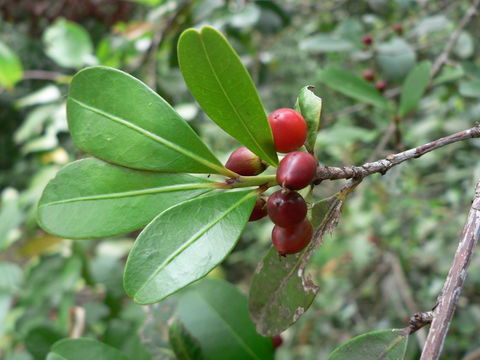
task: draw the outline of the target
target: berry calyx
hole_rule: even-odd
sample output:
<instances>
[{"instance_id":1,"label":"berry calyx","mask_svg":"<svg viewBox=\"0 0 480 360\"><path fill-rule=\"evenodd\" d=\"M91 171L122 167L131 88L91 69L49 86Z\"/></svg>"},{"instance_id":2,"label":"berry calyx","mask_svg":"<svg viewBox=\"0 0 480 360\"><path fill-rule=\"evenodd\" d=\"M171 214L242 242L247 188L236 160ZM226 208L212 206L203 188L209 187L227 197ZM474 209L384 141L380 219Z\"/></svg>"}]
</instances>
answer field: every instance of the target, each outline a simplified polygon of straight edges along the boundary
<instances>
[{"instance_id":1,"label":"berry calyx","mask_svg":"<svg viewBox=\"0 0 480 360\"><path fill-rule=\"evenodd\" d=\"M293 190L299 190L309 185L315 177L317 163L315 159L311 154L304 152L291 152L280 161L276 176L277 183L283 187Z\"/></svg>"},{"instance_id":2,"label":"berry calyx","mask_svg":"<svg viewBox=\"0 0 480 360\"><path fill-rule=\"evenodd\" d=\"M284 228L277 225L273 228L272 235L272 242L275 248L278 252L282 256L299 252L307 246L311 240L313 232L313 227L308 219L304 219L302 222L291 227Z\"/></svg>"},{"instance_id":3,"label":"berry calyx","mask_svg":"<svg viewBox=\"0 0 480 360\"><path fill-rule=\"evenodd\" d=\"M272 194L267 201L267 208L270 219L277 225L281 227L289 227L299 223L305 219L307 212L307 206L305 201L301 195L295 191L279 190Z\"/></svg>"},{"instance_id":4,"label":"berry calyx","mask_svg":"<svg viewBox=\"0 0 480 360\"><path fill-rule=\"evenodd\" d=\"M365 35L362 37L362 41L365 45L369 46L373 43L373 39L371 35Z\"/></svg>"},{"instance_id":5,"label":"berry calyx","mask_svg":"<svg viewBox=\"0 0 480 360\"><path fill-rule=\"evenodd\" d=\"M259 174L264 171L267 165L255 154L247 148L243 146L239 148L232 152L225 165L226 168L240 175L247 176L254 176Z\"/></svg>"},{"instance_id":6,"label":"berry calyx","mask_svg":"<svg viewBox=\"0 0 480 360\"><path fill-rule=\"evenodd\" d=\"M282 335L275 335L272 339L272 343L274 350L283 344L283 340L281 336Z\"/></svg>"},{"instance_id":7,"label":"berry calyx","mask_svg":"<svg viewBox=\"0 0 480 360\"><path fill-rule=\"evenodd\" d=\"M367 81L371 82L374 81L376 75L374 71L371 69L365 69L362 73L362 77Z\"/></svg>"},{"instance_id":8,"label":"berry calyx","mask_svg":"<svg viewBox=\"0 0 480 360\"><path fill-rule=\"evenodd\" d=\"M375 82L375 87L379 92L383 92L385 91L387 87L387 83L383 80L379 80Z\"/></svg>"},{"instance_id":9,"label":"berry calyx","mask_svg":"<svg viewBox=\"0 0 480 360\"><path fill-rule=\"evenodd\" d=\"M299 148L304 144L307 134L307 126L305 121L301 114L292 109L286 108L281 108L271 113L268 117L269 123L272 131L275 147L277 152L286 153L297 150Z\"/></svg>"},{"instance_id":10,"label":"berry calyx","mask_svg":"<svg viewBox=\"0 0 480 360\"><path fill-rule=\"evenodd\" d=\"M250 222L256 221L266 216L268 212L267 209L267 202L263 196L258 196L255 203L254 207L250 216L249 219Z\"/></svg>"}]
</instances>

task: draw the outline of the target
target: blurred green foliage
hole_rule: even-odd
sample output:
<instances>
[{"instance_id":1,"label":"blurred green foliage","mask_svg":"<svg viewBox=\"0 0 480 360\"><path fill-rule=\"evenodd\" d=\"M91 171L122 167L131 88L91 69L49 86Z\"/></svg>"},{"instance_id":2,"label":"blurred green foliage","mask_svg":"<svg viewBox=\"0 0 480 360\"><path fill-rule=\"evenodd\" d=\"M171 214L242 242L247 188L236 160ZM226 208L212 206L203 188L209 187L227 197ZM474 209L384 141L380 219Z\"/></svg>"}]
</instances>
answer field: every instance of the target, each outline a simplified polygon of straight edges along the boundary
<instances>
[{"instance_id":1,"label":"blurred green foliage","mask_svg":"<svg viewBox=\"0 0 480 360\"><path fill-rule=\"evenodd\" d=\"M467 10L471 2L392 0L346 1L299 1L145 0L132 2L92 1L80 2L37 0L0 3L0 251L0 355L7 360L43 359L54 342L70 335L75 328L83 324L82 336L98 339L135 359L174 359L174 353L168 342L168 322L176 305L177 297L146 307L137 306L126 296L122 287L123 266L136 234L98 240L74 241L52 237L37 228L35 206L47 181L67 162L85 156L73 148L65 121L65 97L70 79L78 69L95 63L119 68L143 80L176 108L222 160L238 145L203 114L187 90L178 68L176 50L179 33L190 26L212 25L226 34L250 71L268 112L280 107L293 107L299 90L311 84L323 101L322 124L315 151L322 164L334 166L361 164L472 126L480 118L480 62L478 32L480 20L474 17L462 31L446 63L416 107L400 120L398 131L382 146L378 146L389 132L400 100L397 91L413 66L425 60L435 63ZM277 350L277 359L326 359L331 350L344 341L371 330L404 327L412 313L432 308L448 271L480 171L480 165L475 155L480 147L479 139L451 145L393 169L384 176L374 175L365 180L348 201L339 226L316 253L309 270L321 290L309 310L295 326L283 333L284 345ZM480 256L475 256L445 345L442 359L461 359L465 354L480 347ZM263 221L249 225L233 253L212 276L225 278L246 292L256 265L270 245L271 223ZM378 78L388 81L389 108L370 106L321 81L323 70L333 66L359 78L364 69L374 69ZM406 359L418 359L426 328L410 338ZM328 181L315 188L314 199L329 197L341 187L341 181ZM367 33L373 37L372 47L364 46L360 38ZM403 24L403 33L394 32L394 24ZM78 307L84 310L85 318L79 315Z\"/></svg>"}]
</instances>

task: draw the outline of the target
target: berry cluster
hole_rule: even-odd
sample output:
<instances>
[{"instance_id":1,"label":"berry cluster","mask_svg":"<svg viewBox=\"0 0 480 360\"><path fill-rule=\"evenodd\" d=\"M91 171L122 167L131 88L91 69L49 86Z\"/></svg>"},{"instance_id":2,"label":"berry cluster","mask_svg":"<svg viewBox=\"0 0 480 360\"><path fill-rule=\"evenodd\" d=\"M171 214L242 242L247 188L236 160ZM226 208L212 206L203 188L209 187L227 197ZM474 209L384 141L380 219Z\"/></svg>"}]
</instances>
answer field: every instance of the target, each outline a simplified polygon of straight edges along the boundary
<instances>
[{"instance_id":1,"label":"berry cluster","mask_svg":"<svg viewBox=\"0 0 480 360\"><path fill-rule=\"evenodd\" d=\"M292 254L303 250L310 242L313 232L313 228L307 217L307 205L302 196L296 191L304 188L312 182L316 172L316 159L308 153L296 151L304 144L307 134L307 126L303 117L293 109L283 108L275 111L268 116L269 123L272 131L276 152L288 153L280 162L276 175L277 182L282 188L268 197L260 195L257 200L249 220L254 221L262 218L268 214L275 226L272 232L272 242L280 255ZM265 170L266 164L262 162L260 158L245 147L241 147L233 152L226 163L225 167L243 176L256 176Z\"/></svg>"}]
</instances>

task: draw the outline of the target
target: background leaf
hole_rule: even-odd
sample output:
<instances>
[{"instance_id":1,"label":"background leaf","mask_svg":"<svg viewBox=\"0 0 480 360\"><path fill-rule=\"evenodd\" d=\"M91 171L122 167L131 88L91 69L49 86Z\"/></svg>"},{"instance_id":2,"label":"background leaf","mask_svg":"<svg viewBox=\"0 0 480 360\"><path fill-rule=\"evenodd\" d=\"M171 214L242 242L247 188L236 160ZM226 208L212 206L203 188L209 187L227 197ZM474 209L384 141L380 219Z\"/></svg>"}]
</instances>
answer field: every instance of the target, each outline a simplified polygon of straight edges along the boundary
<instances>
[{"instance_id":1,"label":"background leaf","mask_svg":"<svg viewBox=\"0 0 480 360\"><path fill-rule=\"evenodd\" d=\"M175 111L169 104L140 81L121 71L105 67L91 67L77 73L72 80L67 106L67 112L69 127L76 146L93 155L109 162L136 169L172 172L201 173L226 173L226 170L190 127Z\"/></svg>"},{"instance_id":2,"label":"background leaf","mask_svg":"<svg viewBox=\"0 0 480 360\"><path fill-rule=\"evenodd\" d=\"M329 67L320 72L319 80L324 84L335 90L336 90L347 96L363 102L369 103L376 106L384 108L388 107L388 103L384 97L368 82L350 72L339 68Z\"/></svg>"},{"instance_id":3,"label":"background leaf","mask_svg":"<svg viewBox=\"0 0 480 360\"><path fill-rule=\"evenodd\" d=\"M10 88L14 86L23 76L23 70L22 65L18 57L7 45L0 41L0 85Z\"/></svg>"},{"instance_id":4,"label":"background leaf","mask_svg":"<svg viewBox=\"0 0 480 360\"><path fill-rule=\"evenodd\" d=\"M57 342L53 345L51 350L47 357L47 360L83 360L90 359L113 360L128 360L130 359L116 349L98 341L86 338L79 338L77 339L64 339Z\"/></svg>"},{"instance_id":5,"label":"background leaf","mask_svg":"<svg viewBox=\"0 0 480 360\"><path fill-rule=\"evenodd\" d=\"M179 319L175 319L173 323L169 327L169 340L175 354L178 360L204 360L205 358L203 355L202 350L198 342L188 331L183 324Z\"/></svg>"},{"instance_id":6,"label":"background leaf","mask_svg":"<svg viewBox=\"0 0 480 360\"><path fill-rule=\"evenodd\" d=\"M216 279L204 279L184 293L180 299L176 312L188 331L198 340L207 359L212 360L222 360L227 358L231 360L247 360L251 359L262 360L274 360L272 339L263 337L256 333L254 325L248 316L247 303L247 298L232 285L222 280Z\"/></svg>"},{"instance_id":7,"label":"background leaf","mask_svg":"<svg viewBox=\"0 0 480 360\"><path fill-rule=\"evenodd\" d=\"M142 232L137 239L126 263L124 279L124 287L126 291L137 303L144 304L157 302L194 281L200 279L221 262L231 251L247 222L256 199L256 192L247 191L241 191L218 193L185 202L167 210L154 219Z\"/></svg>"},{"instance_id":8,"label":"background leaf","mask_svg":"<svg viewBox=\"0 0 480 360\"><path fill-rule=\"evenodd\" d=\"M414 66L416 61L416 54L413 48L402 38L393 38L392 40L378 45L377 50L378 53L377 57L377 61L381 68L383 76L390 80L402 80Z\"/></svg>"},{"instance_id":9,"label":"background leaf","mask_svg":"<svg viewBox=\"0 0 480 360\"><path fill-rule=\"evenodd\" d=\"M210 27L203 27L201 32L193 29L186 30L180 37L178 45L178 55L180 67L186 83L189 89L207 115L229 134L271 165L275 166L278 162L273 142L273 138L264 109L254 84L250 76L234 50L225 38L216 30Z\"/></svg>"},{"instance_id":10,"label":"background leaf","mask_svg":"<svg viewBox=\"0 0 480 360\"><path fill-rule=\"evenodd\" d=\"M322 106L322 99L314 94L313 90L314 86L306 86L300 90L295 106L295 109L302 114L307 124L308 131L307 135L307 139L305 145L309 151L313 151L320 126L320 122Z\"/></svg>"},{"instance_id":11,"label":"background leaf","mask_svg":"<svg viewBox=\"0 0 480 360\"><path fill-rule=\"evenodd\" d=\"M85 65L90 65L94 64L96 60L93 56L93 44L87 31L79 24L61 19L55 22L54 24L47 28L43 36L43 40L46 54L59 65L69 68L79 68Z\"/></svg>"},{"instance_id":12,"label":"background leaf","mask_svg":"<svg viewBox=\"0 0 480 360\"><path fill-rule=\"evenodd\" d=\"M356 337L348 341L341 345L332 352L327 360L403 360L405 355L406 349L408 342L408 337L403 334L402 330L393 329L391 330L383 330L373 331Z\"/></svg>"},{"instance_id":13,"label":"background leaf","mask_svg":"<svg viewBox=\"0 0 480 360\"><path fill-rule=\"evenodd\" d=\"M72 162L60 170L56 177L49 182L40 200L38 210L38 220L42 227L51 233L68 238L86 238L110 236L135 230L144 226L162 211L178 203L208 191L205 187L209 181L185 174L166 174L134 170L109 164L93 158Z\"/></svg>"},{"instance_id":14,"label":"background leaf","mask_svg":"<svg viewBox=\"0 0 480 360\"><path fill-rule=\"evenodd\" d=\"M400 100L399 115L402 117L408 114L412 110L416 108L427 87L430 78L431 68L431 64L428 60L417 65L412 69L403 83Z\"/></svg>"},{"instance_id":15,"label":"background leaf","mask_svg":"<svg viewBox=\"0 0 480 360\"><path fill-rule=\"evenodd\" d=\"M354 44L350 41L339 36L334 34L319 34L306 38L301 41L299 45L300 50L302 50L311 53L342 52L351 51L355 48Z\"/></svg>"}]
</instances>

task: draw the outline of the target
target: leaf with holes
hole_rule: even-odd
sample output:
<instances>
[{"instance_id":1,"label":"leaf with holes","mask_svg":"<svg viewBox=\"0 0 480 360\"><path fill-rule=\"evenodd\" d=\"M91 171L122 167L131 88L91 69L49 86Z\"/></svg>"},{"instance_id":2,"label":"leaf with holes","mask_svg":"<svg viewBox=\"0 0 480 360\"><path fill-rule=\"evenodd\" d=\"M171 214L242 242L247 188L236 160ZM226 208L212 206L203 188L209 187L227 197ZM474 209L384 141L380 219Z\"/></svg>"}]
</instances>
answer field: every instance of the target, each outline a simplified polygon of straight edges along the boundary
<instances>
[{"instance_id":1,"label":"leaf with holes","mask_svg":"<svg viewBox=\"0 0 480 360\"><path fill-rule=\"evenodd\" d=\"M231 174L218 160L192 129L167 102L140 81L121 71L106 67L91 67L77 73L72 80L67 105L67 115L69 127L75 144L82 150L106 161L135 169L166 172L205 173Z\"/></svg>"},{"instance_id":2,"label":"leaf with holes","mask_svg":"<svg viewBox=\"0 0 480 360\"><path fill-rule=\"evenodd\" d=\"M178 45L178 55L180 68L186 83L189 89L207 115L225 131L271 165L276 166L278 161L273 142L271 130L260 98L252 80L237 54L222 34L213 28L207 26L198 31L194 29L189 29L182 33Z\"/></svg>"},{"instance_id":3,"label":"leaf with holes","mask_svg":"<svg viewBox=\"0 0 480 360\"><path fill-rule=\"evenodd\" d=\"M204 276L220 263L230 253L247 222L255 202L257 193L251 190L218 193L198 198L184 202L163 212L157 217L142 231L129 255L126 265L124 277L124 287L128 295L133 297L137 303L146 304L157 302Z\"/></svg>"}]
</instances>

